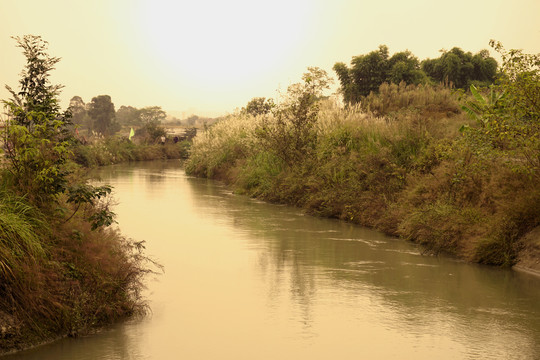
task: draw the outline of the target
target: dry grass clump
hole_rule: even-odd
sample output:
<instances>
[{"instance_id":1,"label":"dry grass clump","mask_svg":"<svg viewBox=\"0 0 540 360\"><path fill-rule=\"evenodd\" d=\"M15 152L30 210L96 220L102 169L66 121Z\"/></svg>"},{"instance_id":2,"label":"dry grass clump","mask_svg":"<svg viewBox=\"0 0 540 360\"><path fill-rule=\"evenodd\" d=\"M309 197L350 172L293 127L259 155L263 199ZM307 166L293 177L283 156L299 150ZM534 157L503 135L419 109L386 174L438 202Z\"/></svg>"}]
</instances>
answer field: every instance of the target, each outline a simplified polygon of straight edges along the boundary
<instances>
[{"instance_id":1,"label":"dry grass clump","mask_svg":"<svg viewBox=\"0 0 540 360\"><path fill-rule=\"evenodd\" d=\"M252 148L256 147L257 141L255 133L257 126L262 120L262 116L255 117L248 114L237 113L221 120L213 125L205 131L197 135L193 140L193 144L190 153L190 157L186 165L187 171L196 175L210 177L218 177L223 176L223 170L232 167L237 159L246 158Z\"/></svg>"},{"instance_id":2,"label":"dry grass clump","mask_svg":"<svg viewBox=\"0 0 540 360\"><path fill-rule=\"evenodd\" d=\"M361 108L365 111L372 112L378 116L388 115L405 109L412 110L418 110L428 114L439 114L440 117L451 116L461 112L460 105L456 96L450 88L442 85L435 86L429 85L408 85L403 81L399 85L392 83L384 83L380 86L378 94L372 93L364 98L361 104Z\"/></svg>"}]
</instances>

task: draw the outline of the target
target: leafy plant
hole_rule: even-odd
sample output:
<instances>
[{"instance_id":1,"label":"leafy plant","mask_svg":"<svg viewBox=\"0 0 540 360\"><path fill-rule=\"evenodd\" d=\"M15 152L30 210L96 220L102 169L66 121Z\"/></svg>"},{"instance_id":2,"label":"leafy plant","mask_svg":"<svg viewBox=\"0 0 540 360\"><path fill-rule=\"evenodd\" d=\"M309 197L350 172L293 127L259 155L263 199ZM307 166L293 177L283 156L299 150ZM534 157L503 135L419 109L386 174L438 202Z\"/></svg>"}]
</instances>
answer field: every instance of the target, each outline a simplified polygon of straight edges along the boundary
<instances>
[{"instance_id":1,"label":"leafy plant","mask_svg":"<svg viewBox=\"0 0 540 360\"><path fill-rule=\"evenodd\" d=\"M8 115L4 136L6 156L11 166L7 169L13 174L12 179L16 189L38 204L45 204L65 191L67 184L67 172L65 164L71 154L72 135L69 129L71 113L69 111L61 112L57 98L60 86L49 85L49 73L60 59L51 57L46 53L47 43L38 36L27 35L22 38L14 38L26 57L27 63L22 75L19 93L6 86L13 98L9 101L3 101Z\"/></svg>"},{"instance_id":2,"label":"leafy plant","mask_svg":"<svg viewBox=\"0 0 540 360\"><path fill-rule=\"evenodd\" d=\"M310 67L303 77L304 83L300 83L289 86L285 102L277 106L273 111L273 116L263 118L261 126L256 130L256 134L265 147L271 149L285 163L289 165L298 160L314 149L317 133L315 127L319 110L318 102L324 89L328 88L331 81L326 72L320 68Z\"/></svg>"},{"instance_id":3,"label":"leafy plant","mask_svg":"<svg viewBox=\"0 0 540 360\"><path fill-rule=\"evenodd\" d=\"M267 99L263 97L256 97L249 101L245 108L241 109L248 114L254 116L261 115L265 115L269 113L275 106L273 99Z\"/></svg>"},{"instance_id":4,"label":"leafy plant","mask_svg":"<svg viewBox=\"0 0 540 360\"><path fill-rule=\"evenodd\" d=\"M505 51L501 44L492 40L491 45L500 53L503 60L500 79L496 85L491 86L487 96L483 96L480 90L471 85L471 92L473 99L462 106L469 116L477 121L480 128L475 130L465 126L461 129L466 132L468 138L477 150L481 149L485 152L496 150L504 152L503 156L507 158L509 164L517 170L526 172L530 175L538 177L540 170L540 55L525 54L520 50Z\"/></svg>"},{"instance_id":5,"label":"leafy plant","mask_svg":"<svg viewBox=\"0 0 540 360\"><path fill-rule=\"evenodd\" d=\"M77 212L83 204L88 204L93 209L95 209L88 218L91 223L92 231L102 226L110 226L114 221L114 216L115 214L106 207L97 209L97 201L107 196L111 193L112 189L110 186L106 185L97 187L87 184L76 184L76 185L68 189L68 194L67 203L74 203L76 207L72 215L65 220L65 222L69 221Z\"/></svg>"},{"instance_id":6,"label":"leafy plant","mask_svg":"<svg viewBox=\"0 0 540 360\"><path fill-rule=\"evenodd\" d=\"M494 86L490 86L488 95L486 96L482 95L479 90L475 85L470 85L470 91L474 100L468 101L463 105L461 107L471 119L475 120L480 126L485 127L489 124L487 118L496 109L500 107L506 96L506 92L497 92ZM465 128L463 126L461 130L462 132Z\"/></svg>"}]
</instances>

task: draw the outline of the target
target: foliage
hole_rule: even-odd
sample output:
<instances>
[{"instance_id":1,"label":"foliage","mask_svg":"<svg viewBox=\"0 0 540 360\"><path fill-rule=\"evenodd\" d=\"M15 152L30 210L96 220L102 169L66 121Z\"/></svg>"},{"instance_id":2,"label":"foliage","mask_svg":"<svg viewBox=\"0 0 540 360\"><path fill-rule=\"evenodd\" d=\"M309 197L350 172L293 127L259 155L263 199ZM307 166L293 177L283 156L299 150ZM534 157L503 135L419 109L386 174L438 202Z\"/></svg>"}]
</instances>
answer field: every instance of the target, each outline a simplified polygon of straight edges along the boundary
<instances>
[{"instance_id":1,"label":"foliage","mask_svg":"<svg viewBox=\"0 0 540 360\"><path fill-rule=\"evenodd\" d=\"M302 79L304 82L303 87L303 91L310 93L314 100L318 100L322 98L325 90L330 88L334 81L328 74L326 71L318 67L308 67L307 72L302 75ZM289 88L289 92L295 95L291 90L297 85L293 85Z\"/></svg>"},{"instance_id":2,"label":"foliage","mask_svg":"<svg viewBox=\"0 0 540 360\"><path fill-rule=\"evenodd\" d=\"M167 136L167 133L164 127L159 124L154 122L150 122L145 124L145 125L135 131L135 135L144 139L144 142L151 144L159 142L161 143L161 138Z\"/></svg>"},{"instance_id":3,"label":"foliage","mask_svg":"<svg viewBox=\"0 0 540 360\"><path fill-rule=\"evenodd\" d=\"M3 102L9 116L4 133L5 153L10 165L7 170L13 175L11 179L15 189L22 194L26 194L32 201L38 204L45 204L65 191L67 184L67 173L65 164L71 154L70 145L72 141L72 135L69 129L71 115L69 111L61 112L58 102L57 97L60 86L49 85L49 73L60 59L51 57L46 53L47 43L37 36L29 36L14 38L28 60L20 81L21 86L18 93L7 87L13 98Z\"/></svg>"},{"instance_id":4,"label":"foliage","mask_svg":"<svg viewBox=\"0 0 540 360\"><path fill-rule=\"evenodd\" d=\"M475 84L485 86L494 82L497 74L497 63L495 59L489 56L488 50L482 50L474 55L470 52L465 52L457 46L448 51L442 51L440 58L423 60L421 65L422 69L434 82L451 84L457 88L465 89Z\"/></svg>"},{"instance_id":5,"label":"foliage","mask_svg":"<svg viewBox=\"0 0 540 360\"><path fill-rule=\"evenodd\" d=\"M88 115L86 105L83 100L80 96L75 96L70 99L69 109L72 115L72 120L73 124L79 127L83 127L87 129L92 129L92 121Z\"/></svg>"},{"instance_id":6,"label":"foliage","mask_svg":"<svg viewBox=\"0 0 540 360\"><path fill-rule=\"evenodd\" d=\"M507 100L514 111L514 118L532 122L537 121L540 117L540 54L526 54L521 50L512 50L506 51L503 47L501 43L491 40L490 45L501 55L503 63L501 69L502 75L497 88L509 94Z\"/></svg>"},{"instance_id":7,"label":"foliage","mask_svg":"<svg viewBox=\"0 0 540 360\"><path fill-rule=\"evenodd\" d=\"M274 108L272 117L263 117L261 125L257 128L256 133L264 148L271 149L277 157L287 165L300 160L313 149L317 135L314 127L317 120L318 108L317 101L322 95L323 90L329 87L330 79L325 71L311 66L302 78L305 83L289 85L286 100Z\"/></svg>"},{"instance_id":8,"label":"foliage","mask_svg":"<svg viewBox=\"0 0 540 360\"><path fill-rule=\"evenodd\" d=\"M189 158L186 163L186 172L201 176L219 178L225 175L222 170L233 167L234 163L239 159L245 158L247 153L256 151L257 141L254 135L260 121L262 121L262 117L251 117L244 113L240 113L226 118L211 126L205 131L197 135L194 139Z\"/></svg>"},{"instance_id":9,"label":"foliage","mask_svg":"<svg viewBox=\"0 0 540 360\"><path fill-rule=\"evenodd\" d=\"M92 99L88 106L88 114L92 120L93 124L92 129L97 132L105 136L113 134L118 130L118 128L115 123L115 112L114 105L109 95L100 95Z\"/></svg>"},{"instance_id":10,"label":"foliage","mask_svg":"<svg viewBox=\"0 0 540 360\"><path fill-rule=\"evenodd\" d=\"M446 117L459 113L460 108L456 95L448 88L441 85L436 86L428 85L407 85L404 81L397 84L391 84L385 83L380 86L378 93L372 93L363 99L359 107L366 112L372 112L377 116L393 116L393 114L407 110L411 112L419 112L423 114L429 113L438 117Z\"/></svg>"},{"instance_id":11,"label":"foliage","mask_svg":"<svg viewBox=\"0 0 540 360\"><path fill-rule=\"evenodd\" d=\"M111 193L112 190L110 186L106 185L97 187L89 184L77 184L68 189L68 196L66 201L68 204L72 203L76 205L76 207L72 215L64 221L67 222L75 215L82 205L90 205L91 209L95 209L87 219L91 224L91 229L94 230L102 226L108 226L112 224L114 220L114 213L108 209L108 207L98 209L98 201L104 198Z\"/></svg>"},{"instance_id":12,"label":"foliage","mask_svg":"<svg viewBox=\"0 0 540 360\"><path fill-rule=\"evenodd\" d=\"M503 60L500 80L488 90L478 89L471 85L472 100L467 101L463 108L478 124L477 128L463 127L467 138L475 149L489 155L506 157L511 167L540 179L540 55L525 54L518 50L505 51L500 43L492 41L491 45L500 53ZM486 97L482 95L482 91L487 93Z\"/></svg>"},{"instance_id":13,"label":"foliage","mask_svg":"<svg viewBox=\"0 0 540 360\"><path fill-rule=\"evenodd\" d=\"M340 91L346 104L356 104L371 93L377 93L382 83L397 84L403 82L408 85L416 85L430 83L443 83L464 89L473 84L486 85L494 82L497 69L497 63L485 49L474 55L469 52L465 52L458 48L454 48L450 51L446 51L437 59L427 59L421 62L409 50L396 53L390 57L387 46L381 45L378 50L366 54L353 57L350 68L345 64L340 62L336 63L333 68L337 75L341 85Z\"/></svg>"},{"instance_id":14,"label":"foliage","mask_svg":"<svg viewBox=\"0 0 540 360\"><path fill-rule=\"evenodd\" d=\"M144 125L151 124L160 124L166 117L166 112L162 110L160 106L153 106L151 107L146 107L138 110L138 118L140 119L140 123Z\"/></svg>"},{"instance_id":15,"label":"foliage","mask_svg":"<svg viewBox=\"0 0 540 360\"><path fill-rule=\"evenodd\" d=\"M116 112L115 116L119 124L131 126L132 125L140 125L139 113L137 109L135 107L122 105Z\"/></svg>"},{"instance_id":16,"label":"foliage","mask_svg":"<svg viewBox=\"0 0 540 360\"><path fill-rule=\"evenodd\" d=\"M158 141L167 135L166 131L161 125L162 120L166 119L166 113L158 105L153 107L148 107L141 109L137 110L138 123L143 125L142 127L136 131L136 135L145 138L145 141L149 143L154 143Z\"/></svg>"},{"instance_id":17,"label":"foliage","mask_svg":"<svg viewBox=\"0 0 540 360\"><path fill-rule=\"evenodd\" d=\"M378 50L370 52L366 55L361 55L353 57L350 70L344 63L335 63L334 68L340 81L345 102L353 104L358 102L362 96L367 96L371 91L376 91L381 84L387 80L388 66L389 68L388 59L389 55L387 46L381 45Z\"/></svg>"},{"instance_id":18,"label":"foliage","mask_svg":"<svg viewBox=\"0 0 540 360\"><path fill-rule=\"evenodd\" d=\"M399 52L389 57L388 46L382 45L378 49L367 54L353 57L350 69L343 63L336 63L333 68L337 74L341 85L341 90L344 100L348 104L354 104L360 102L361 98L367 96L373 92L377 92L380 86L385 82L398 84L402 82L409 84L418 84L426 82L427 79L425 75L420 69L420 64L417 58L409 51Z\"/></svg>"},{"instance_id":19,"label":"foliage","mask_svg":"<svg viewBox=\"0 0 540 360\"><path fill-rule=\"evenodd\" d=\"M273 99L267 99L263 97L256 97L249 101L245 108L241 109L251 116L264 115L268 114L275 106Z\"/></svg>"},{"instance_id":20,"label":"foliage","mask_svg":"<svg viewBox=\"0 0 540 360\"><path fill-rule=\"evenodd\" d=\"M482 95L475 85L471 85L470 90L474 100L466 101L466 104L462 105L462 108L479 126L484 127L488 126L487 119L487 114L495 110L500 106L506 95L505 93L498 93L492 85L487 96Z\"/></svg>"},{"instance_id":21,"label":"foliage","mask_svg":"<svg viewBox=\"0 0 540 360\"><path fill-rule=\"evenodd\" d=\"M421 70L419 61L410 51L406 50L406 51L395 53L388 61L388 72L386 81L390 83L397 84L404 82L412 85L423 84L427 82L426 74Z\"/></svg>"},{"instance_id":22,"label":"foliage","mask_svg":"<svg viewBox=\"0 0 540 360\"><path fill-rule=\"evenodd\" d=\"M122 125L133 126L142 126L146 125L151 124L159 125L165 120L167 115L165 111L159 106L155 106L145 107L140 109L130 106L121 106L116 112L115 116L118 123Z\"/></svg>"}]
</instances>

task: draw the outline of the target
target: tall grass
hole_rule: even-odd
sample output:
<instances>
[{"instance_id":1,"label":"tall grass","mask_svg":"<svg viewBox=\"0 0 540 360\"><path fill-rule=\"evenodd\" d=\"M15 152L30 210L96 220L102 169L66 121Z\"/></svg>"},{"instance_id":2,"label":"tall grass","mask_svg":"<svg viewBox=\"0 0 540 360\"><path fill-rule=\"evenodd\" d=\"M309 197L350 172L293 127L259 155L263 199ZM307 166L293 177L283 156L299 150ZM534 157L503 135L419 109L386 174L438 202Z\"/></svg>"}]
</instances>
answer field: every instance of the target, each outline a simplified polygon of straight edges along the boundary
<instances>
[{"instance_id":1,"label":"tall grass","mask_svg":"<svg viewBox=\"0 0 540 360\"><path fill-rule=\"evenodd\" d=\"M225 169L231 168L237 159L244 159L257 150L259 143L256 134L256 130L263 120L263 116L254 116L239 113L228 117L212 126L194 138L190 154L189 160L186 164L186 168L188 172L201 176L210 177L223 177Z\"/></svg>"},{"instance_id":2,"label":"tall grass","mask_svg":"<svg viewBox=\"0 0 540 360\"><path fill-rule=\"evenodd\" d=\"M14 278L18 276L22 270L23 263L30 262L34 263L43 259L46 255L44 246L42 242L42 237L48 227L43 215L36 208L6 189L0 189L0 279Z\"/></svg>"},{"instance_id":3,"label":"tall grass","mask_svg":"<svg viewBox=\"0 0 540 360\"><path fill-rule=\"evenodd\" d=\"M403 81L399 85L392 83L384 83L380 86L378 94L372 93L362 100L360 107L363 111L372 112L378 116L382 116L389 115L396 112L401 112L405 109L410 110L419 110L428 115L442 117L460 112L460 106L454 93L451 89L442 85L435 86L427 85L408 85Z\"/></svg>"}]
</instances>

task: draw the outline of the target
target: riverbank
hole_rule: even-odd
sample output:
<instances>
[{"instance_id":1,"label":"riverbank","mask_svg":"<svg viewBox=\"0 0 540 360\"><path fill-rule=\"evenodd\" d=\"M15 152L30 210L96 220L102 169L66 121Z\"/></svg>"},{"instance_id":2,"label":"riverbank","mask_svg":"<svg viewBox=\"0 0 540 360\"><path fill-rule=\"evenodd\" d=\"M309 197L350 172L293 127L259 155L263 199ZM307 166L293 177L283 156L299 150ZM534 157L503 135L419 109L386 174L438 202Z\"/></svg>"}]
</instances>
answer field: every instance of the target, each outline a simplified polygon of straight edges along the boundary
<instances>
[{"instance_id":1,"label":"riverbank","mask_svg":"<svg viewBox=\"0 0 540 360\"><path fill-rule=\"evenodd\" d=\"M0 249L2 256L0 263L0 354L21 350L68 336L74 337L94 331L99 328L126 318L144 314L147 310L145 301L141 296L145 276L152 268L152 263L144 254L144 244L127 239L115 229L94 226L86 218L93 213L93 206L84 206L70 218L54 216L46 213L16 195L3 192L0 201L0 230L2 234ZM67 209L71 206L63 198L58 205Z\"/></svg>"},{"instance_id":2,"label":"riverbank","mask_svg":"<svg viewBox=\"0 0 540 360\"><path fill-rule=\"evenodd\" d=\"M501 266L513 266L531 256L524 266L531 267L539 255L526 235L540 225L540 190L536 165L528 161L538 154L537 142L489 147L483 129L462 111L458 95L449 89L440 87L387 85L380 88L380 93L366 98L362 107L344 109L332 102L319 102L315 121L296 122L291 118L269 115L255 117L239 114L217 124L196 138L186 168L189 174L223 180L238 192L269 201L298 206L315 215L338 218L382 231L422 245L427 253L445 253L471 262ZM529 131L538 135L538 128L534 125ZM487 137L499 136L488 131Z\"/></svg>"},{"instance_id":3,"label":"riverbank","mask_svg":"<svg viewBox=\"0 0 540 360\"><path fill-rule=\"evenodd\" d=\"M144 142L138 143L129 140L125 138L109 137L110 138L101 139L91 143L76 145L73 150L73 160L77 163L87 168L92 167L110 165L134 161L162 160L169 159L186 159L189 154L189 149L191 145L191 141L184 140L184 141L175 142L171 139L167 139L166 144L149 144Z\"/></svg>"},{"instance_id":4,"label":"riverbank","mask_svg":"<svg viewBox=\"0 0 540 360\"><path fill-rule=\"evenodd\" d=\"M121 164L93 169L96 176L113 186L118 203L114 208L122 229L134 238L147 240L147 250L165 266L166 272L156 281L148 281L148 296L153 315L147 318L115 324L94 335L75 339L67 339L15 356L16 359L42 359L71 360L129 358L167 359L171 353L181 358L238 358L247 353L245 345L234 340L251 333L249 358L318 358L326 348L325 358L332 358L332 351L325 344L349 350L346 357L352 359L367 353L365 344L371 344L370 353L381 357L380 344L401 334L402 338L387 355L390 359L405 353L416 359L423 348L427 359L442 353L449 358L470 358L481 352L492 359L516 356L531 360L537 352L540 335L540 283L538 279L508 270L472 265L446 257L421 256L418 247L360 226L306 215L299 209L287 206L275 206L243 196L231 196L231 191L220 182L186 176L179 160ZM351 336L377 333L375 341L351 341ZM434 319L441 319L446 326L432 326ZM216 347L204 347L210 339L216 339ZM321 348L312 349L314 337ZM276 350L271 353L259 351L266 348Z\"/></svg>"},{"instance_id":5,"label":"riverbank","mask_svg":"<svg viewBox=\"0 0 540 360\"><path fill-rule=\"evenodd\" d=\"M33 346L65 336L78 336L123 319L145 313L148 307L141 295L144 285L144 277L158 265L144 254L144 243L127 239L116 229L110 227L115 221L108 195L113 191L108 185L92 186L79 165L73 162L73 155L91 151L91 148L76 147L77 134L71 123L71 110L61 111L57 97L60 86L49 84L49 73L60 59L47 55L47 43L38 36L28 35L15 38L27 59L20 82L21 88L17 91L7 87L13 98L3 101L6 119L1 130L3 142L3 155L0 161L0 354ZM92 156L79 156L89 161ZM164 149L160 149L160 154L168 154ZM112 154L113 161L119 159Z\"/></svg>"},{"instance_id":6,"label":"riverbank","mask_svg":"<svg viewBox=\"0 0 540 360\"><path fill-rule=\"evenodd\" d=\"M19 225L0 246L0 254L9 250L6 245L21 246L21 239L8 239L12 237L20 238L20 234L33 233L37 235L29 249L38 249L36 254L31 252L25 258L14 259L4 258L0 262L0 275L11 275L4 279L0 290L5 296L0 302L0 355L34 347L65 337L88 333L119 320L144 314L147 310L144 299L140 297L144 276L154 264L143 255L144 245L125 238L116 230L105 228L92 229L85 217L91 215L92 207L106 209L109 202L96 202L67 219L44 213L21 198L15 197L9 201L3 196L0 206L2 213L0 220L0 229L4 234L11 226L8 219L15 219ZM122 139L108 138L92 144L73 146L73 160L86 168L115 164L124 162L186 158L190 143L169 141L165 144L138 144ZM61 196L58 207L64 211L73 211L67 197ZM85 171L74 165L68 165L74 175ZM84 175L77 175L71 182L84 182ZM10 204L20 202L19 207L10 211Z\"/></svg>"},{"instance_id":7,"label":"riverbank","mask_svg":"<svg viewBox=\"0 0 540 360\"><path fill-rule=\"evenodd\" d=\"M536 227L535 229L523 237L523 247L518 256L517 262L514 268L519 271L524 271L529 273L540 277L540 227Z\"/></svg>"}]
</instances>

